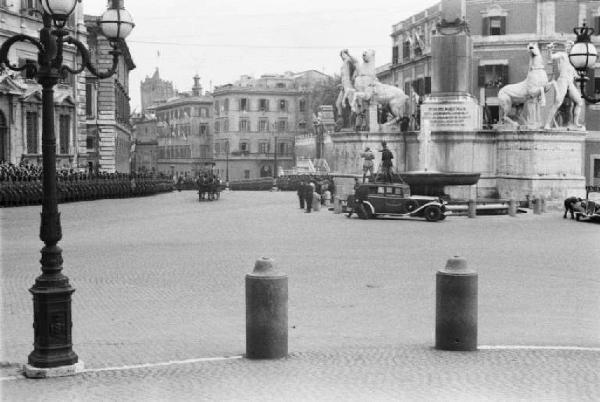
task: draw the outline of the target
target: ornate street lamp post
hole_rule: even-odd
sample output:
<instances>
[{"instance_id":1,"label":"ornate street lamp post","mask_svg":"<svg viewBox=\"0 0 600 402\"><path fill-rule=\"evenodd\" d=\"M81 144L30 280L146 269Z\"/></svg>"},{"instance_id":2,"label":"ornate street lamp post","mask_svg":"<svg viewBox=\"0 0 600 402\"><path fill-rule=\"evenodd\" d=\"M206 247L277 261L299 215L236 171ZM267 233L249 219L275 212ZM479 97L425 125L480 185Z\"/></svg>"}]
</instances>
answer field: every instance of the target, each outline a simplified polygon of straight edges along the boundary
<instances>
[{"instance_id":1,"label":"ornate street lamp post","mask_svg":"<svg viewBox=\"0 0 600 402\"><path fill-rule=\"evenodd\" d=\"M83 44L69 35L64 26L79 0L41 0L43 10L42 14L43 26L39 33L39 39L21 34L10 37L0 46L0 63L15 71L27 70L28 75L35 76L42 87L42 131L43 187L40 238L45 244L41 251L41 273L30 290L33 296L34 312L34 349L28 357L28 363L25 367L25 375L39 377L73 374L82 364L78 362L78 356L72 349L71 296L75 289L70 286L68 279L62 272L62 249L57 245L62 237L62 232L57 203L56 140L54 129L54 87L64 73L79 74L86 68L98 78L108 78L117 71L120 52L117 45L130 33L134 25L131 17L118 0L113 0L112 5L102 16L100 22L103 32L112 45L113 66L107 71L99 72L90 62L90 54ZM38 48L38 63L28 63L21 67L11 65L8 56L11 46L18 42L28 42ZM74 45L83 62L80 67L73 69L63 64L63 48L65 43Z\"/></svg>"},{"instance_id":2,"label":"ornate street lamp post","mask_svg":"<svg viewBox=\"0 0 600 402\"><path fill-rule=\"evenodd\" d=\"M580 76L575 80L579 82L582 96L588 103L596 103L600 102L600 98L594 98L586 94L585 87L585 82L590 79L586 76L588 68L594 68L597 57L597 52L595 47L591 42L591 37L594 33L594 29L586 26L585 21L582 27L574 28L574 33L577 35L576 42L569 52L569 60Z\"/></svg>"}]
</instances>

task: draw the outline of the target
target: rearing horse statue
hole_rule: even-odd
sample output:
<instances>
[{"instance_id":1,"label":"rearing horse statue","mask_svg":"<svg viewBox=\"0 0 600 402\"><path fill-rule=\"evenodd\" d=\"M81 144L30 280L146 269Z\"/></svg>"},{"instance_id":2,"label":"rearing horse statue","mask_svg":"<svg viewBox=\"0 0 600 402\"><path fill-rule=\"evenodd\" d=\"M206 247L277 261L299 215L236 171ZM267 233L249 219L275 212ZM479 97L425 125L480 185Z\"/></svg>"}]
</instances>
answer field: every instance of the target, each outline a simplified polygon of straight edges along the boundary
<instances>
[{"instance_id":1,"label":"rearing horse statue","mask_svg":"<svg viewBox=\"0 0 600 402\"><path fill-rule=\"evenodd\" d=\"M545 92L549 90L548 77L545 68L544 61L537 43L528 43L528 49L530 56L529 67L526 79L518 83L506 85L499 90L498 95L498 99L500 107L500 122L505 122L517 125L518 123L513 120L508 116L511 110L514 105L524 104L528 101L539 101L540 106L545 106Z\"/></svg>"}]
</instances>

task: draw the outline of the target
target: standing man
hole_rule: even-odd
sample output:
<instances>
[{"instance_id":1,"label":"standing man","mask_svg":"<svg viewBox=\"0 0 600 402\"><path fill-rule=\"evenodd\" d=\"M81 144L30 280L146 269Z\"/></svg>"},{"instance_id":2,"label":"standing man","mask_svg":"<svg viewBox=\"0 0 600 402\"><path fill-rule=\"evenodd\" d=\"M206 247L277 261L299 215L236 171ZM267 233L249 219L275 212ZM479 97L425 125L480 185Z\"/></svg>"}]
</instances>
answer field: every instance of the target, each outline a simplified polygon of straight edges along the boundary
<instances>
[{"instance_id":1,"label":"standing man","mask_svg":"<svg viewBox=\"0 0 600 402\"><path fill-rule=\"evenodd\" d=\"M305 205L304 197L305 187L305 183L304 181L300 181L298 188L297 193L299 200L300 205L300 209L304 209Z\"/></svg>"},{"instance_id":2,"label":"standing man","mask_svg":"<svg viewBox=\"0 0 600 402\"><path fill-rule=\"evenodd\" d=\"M311 182L305 185L305 191L304 195L306 206L306 213L310 213L312 209L313 195L315 187L314 183Z\"/></svg>"},{"instance_id":3,"label":"standing man","mask_svg":"<svg viewBox=\"0 0 600 402\"><path fill-rule=\"evenodd\" d=\"M383 149L379 152L382 152L382 166L384 177L386 182L392 182L392 174L391 174L393 166L392 160L393 158L393 154L387 147L387 143L384 141L381 142Z\"/></svg>"},{"instance_id":4,"label":"standing man","mask_svg":"<svg viewBox=\"0 0 600 402\"><path fill-rule=\"evenodd\" d=\"M371 182L373 175L373 169L374 163L373 161L375 157L373 153L368 146L367 148L366 146L365 152L360 155L364 159L363 164L363 184L365 181L367 172L369 172L369 178Z\"/></svg>"}]
</instances>

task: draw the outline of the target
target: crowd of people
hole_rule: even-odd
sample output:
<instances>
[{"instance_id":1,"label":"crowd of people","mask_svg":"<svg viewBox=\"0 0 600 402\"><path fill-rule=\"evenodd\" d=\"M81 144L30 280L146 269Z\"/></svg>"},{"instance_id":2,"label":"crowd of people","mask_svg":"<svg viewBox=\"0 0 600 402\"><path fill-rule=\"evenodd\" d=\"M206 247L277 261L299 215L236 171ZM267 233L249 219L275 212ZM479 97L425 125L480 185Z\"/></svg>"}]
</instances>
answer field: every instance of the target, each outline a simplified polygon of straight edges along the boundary
<instances>
[{"instance_id":1,"label":"crowd of people","mask_svg":"<svg viewBox=\"0 0 600 402\"><path fill-rule=\"evenodd\" d=\"M329 207L335 190L334 182L327 179L310 178L300 181L297 188L297 193L299 200L300 209L305 209L305 213L311 213L311 211L319 211L322 206Z\"/></svg>"}]
</instances>

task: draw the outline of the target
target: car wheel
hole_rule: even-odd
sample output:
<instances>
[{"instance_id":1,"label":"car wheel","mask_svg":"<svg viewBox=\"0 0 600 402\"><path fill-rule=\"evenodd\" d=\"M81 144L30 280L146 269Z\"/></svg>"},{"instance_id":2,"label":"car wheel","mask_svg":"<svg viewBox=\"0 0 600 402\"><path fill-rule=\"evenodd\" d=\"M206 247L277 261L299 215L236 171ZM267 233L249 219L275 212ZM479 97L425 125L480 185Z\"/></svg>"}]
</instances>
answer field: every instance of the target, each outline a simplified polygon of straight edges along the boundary
<instances>
[{"instance_id":1,"label":"car wheel","mask_svg":"<svg viewBox=\"0 0 600 402\"><path fill-rule=\"evenodd\" d=\"M409 213L410 213L417 209L418 207L419 206L417 201L413 200L407 200L405 204L405 208L408 214Z\"/></svg>"},{"instance_id":2,"label":"car wheel","mask_svg":"<svg viewBox=\"0 0 600 402\"><path fill-rule=\"evenodd\" d=\"M358 205L357 215L358 213L359 218L364 219L369 219L370 212L367 211L364 204L363 205L362 203Z\"/></svg>"},{"instance_id":3,"label":"car wheel","mask_svg":"<svg viewBox=\"0 0 600 402\"><path fill-rule=\"evenodd\" d=\"M427 221L434 222L440 220L442 215L440 208L434 205L430 205L424 209L424 217L425 217Z\"/></svg>"}]
</instances>

